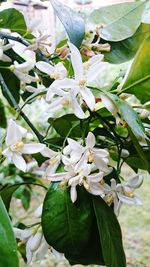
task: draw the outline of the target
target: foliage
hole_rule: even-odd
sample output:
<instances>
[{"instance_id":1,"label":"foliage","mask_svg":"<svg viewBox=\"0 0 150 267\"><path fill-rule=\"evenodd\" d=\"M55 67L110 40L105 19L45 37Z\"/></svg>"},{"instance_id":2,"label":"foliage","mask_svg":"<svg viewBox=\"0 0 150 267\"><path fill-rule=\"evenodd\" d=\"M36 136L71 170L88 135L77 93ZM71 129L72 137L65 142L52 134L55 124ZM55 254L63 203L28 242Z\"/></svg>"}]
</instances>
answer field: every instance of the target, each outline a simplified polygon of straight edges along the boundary
<instances>
[{"instance_id":1,"label":"foliage","mask_svg":"<svg viewBox=\"0 0 150 267\"><path fill-rule=\"evenodd\" d=\"M142 185L142 179L139 173L140 169L150 172L149 162L150 144L150 123L149 83L150 77L149 71L150 65L150 26L147 18L148 6L147 1L139 1L108 6L92 11L89 16L89 20L92 31L85 32L86 24L79 14L55 0L50 1L67 34L68 39L62 40L50 55L46 46L47 36L40 33L29 32L25 19L22 13L13 8L6 9L0 12L0 82L1 86L0 105L0 158L1 162L0 171L0 226L3 237L0 242L1 257L0 266L18 266L18 262L13 230L17 239L19 250L26 262L30 263L33 259L41 260L49 248L55 254L66 257L71 264L100 264L109 267L126 267L125 254L123 248L121 230L117 217L123 204L134 205L141 205L141 199L133 192ZM9 218L9 210L12 196L21 200L22 206L26 211L30 206L35 186L42 187L45 191L45 199L35 212L35 223L29 225L11 222ZM122 169L125 164L132 168L133 174L131 178L122 177ZM18 42L24 46L24 55L18 49ZM25 55L30 50L34 56L27 60Z\"/></svg>"}]
</instances>

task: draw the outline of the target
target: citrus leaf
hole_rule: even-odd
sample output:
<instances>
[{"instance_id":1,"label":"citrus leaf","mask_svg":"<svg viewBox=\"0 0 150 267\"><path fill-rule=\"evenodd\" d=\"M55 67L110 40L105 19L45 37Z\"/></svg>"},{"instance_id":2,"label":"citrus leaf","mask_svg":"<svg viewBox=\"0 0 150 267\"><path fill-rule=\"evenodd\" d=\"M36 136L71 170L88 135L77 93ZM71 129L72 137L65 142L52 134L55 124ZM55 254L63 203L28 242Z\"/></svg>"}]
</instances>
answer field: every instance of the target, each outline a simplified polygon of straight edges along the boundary
<instances>
[{"instance_id":1,"label":"citrus leaf","mask_svg":"<svg viewBox=\"0 0 150 267\"><path fill-rule=\"evenodd\" d=\"M79 48L84 37L85 27L83 19L75 12L71 9L69 7L65 6L58 1L54 0L50 0L51 3L54 9L56 14L62 23L69 37L71 43L72 43Z\"/></svg>"},{"instance_id":2,"label":"citrus leaf","mask_svg":"<svg viewBox=\"0 0 150 267\"><path fill-rule=\"evenodd\" d=\"M137 138L138 137L147 138L144 127L136 111L125 101L124 101L118 97L114 95L110 94L109 95L117 107L122 117L127 123L130 128Z\"/></svg>"},{"instance_id":3,"label":"citrus leaf","mask_svg":"<svg viewBox=\"0 0 150 267\"><path fill-rule=\"evenodd\" d=\"M8 8L10 9L6 9L0 12L0 28L3 28L11 30L13 32L17 32L23 35L27 32L27 28L24 17L21 12L20 12L14 8Z\"/></svg>"},{"instance_id":4,"label":"citrus leaf","mask_svg":"<svg viewBox=\"0 0 150 267\"><path fill-rule=\"evenodd\" d=\"M5 128L6 128L7 124L5 113L4 106L0 98L0 127Z\"/></svg>"},{"instance_id":5,"label":"citrus leaf","mask_svg":"<svg viewBox=\"0 0 150 267\"><path fill-rule=\"evenodd\" d=\"M0 191L0 195L3 201L3 203L4 203L7 210L8 212L10 205L10 203L13 193L19 188L20 184L13 184L15 185L4 186Z\"/></svg>"},{"instance_id":6,"label":"citrus leaf","mask_svg":"<svg viewBox=\"0 0 150 267\"><path fill-rule=\"evenodd\" d=\"M130 71L126 80L123 86L122 91L128 93L130 93L134 95L143 103L144 103L150 100L150 70L149 72L150 66L150 36L146 38L140 47L132 64L131 67Z\"/></svg>"},{"instance_id":7,"label":"citrus leaf","mask_svg":"<svg viewBox=\"0 0 150 267\"><path fill-rule=\"evenodd\" d=\"M109 42L111 48L110 52L103 52L104 56L106 61L116 64L125 62L131 60L135 55L137 51L142 43L144 39L150 35L150 24L146 24L142 23L137 30L134 35L124 40L117 42Z\"/></svg>"},{"instance_id":8,"label":"citrus leaf","mask_svg":"<svg viewBox=\"0 0 150 267\"><path fill-rule=\"evenodd\" d=\"M134 3L124 3L112 5L100 8L100 9L93 11L90 18L92 22L96 23L97 24L104 24L104 26L102 30L101 31L101 36L104 40L113 41L120 41L125 39L133 35L141 23L141 19L143 11L145 6L145 2L136 2Z\"/></svg>"},{"instance_id":9,"label":"citrus leaf","mask_svg":"<svg viewBox=\"0 0 150 267\"><path fill-rule=\"evenodd\" d=\"M121 230L117 219L112 209L104 202L102 198L95 196L93 198L93 205L96 217L99 233L101 240L103 254L106 267L126 267L126 261L122 243L122 239Z\"/></svg>"},{"instance_id":10,"label":"citrus leaf","mask_svg":"<svg viewBox=\"0 0 150 267\"><path fill-rule=\"evenodd\" d=\"M5 267L3 266L12 267L19 267L18 259L17 254L17 248L16 243L13 232L10 220L4 205L2 200L0 196L0 250L1 254L0 259L0 267Z\"/></svg>"},{"instance_id":11,"label":"citrus leaf","mask_svg":"<svg viewBox=\"0 0 150 267\"><path fill-rule=\"evenodd\" d=\"M91 198L89 194L81 187L77 187L78 193L78 197L75 203L71 202L69 188L61 188L57 185L53 184L50 188L48 192L44 201L42 216L42 225L44 236L48 243L58 251L64 253L66 258L73 264L79 263L82 264L89 264L93 263L100 264L104 264L101 251L101 247L99 237L97 233L95 222L95 218L92 206ZM91 243L93 236L98 239L95 241L97 249L93 250L93 242Z\"/></svg>"}]
</instances>

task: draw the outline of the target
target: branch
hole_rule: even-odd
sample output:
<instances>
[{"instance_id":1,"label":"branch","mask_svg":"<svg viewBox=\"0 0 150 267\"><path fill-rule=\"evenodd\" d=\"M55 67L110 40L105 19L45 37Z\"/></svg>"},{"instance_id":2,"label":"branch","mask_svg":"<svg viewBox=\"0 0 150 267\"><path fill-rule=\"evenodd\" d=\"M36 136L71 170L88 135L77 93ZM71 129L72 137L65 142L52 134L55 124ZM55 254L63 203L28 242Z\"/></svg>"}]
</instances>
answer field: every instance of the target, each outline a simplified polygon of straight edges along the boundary
<instances>
[{"instance_id":1,"label":"branch","mask_svg":"<svg viewBox=\"0 0 150 267\"><path fill-rule=\"evenodd\" d=\"M8 97L12 104L12 105L17 112L19 112L19 113L29 126L35 134L37 137L40 143L42 143L44 138L35 127L25 114L20 108L12 94L6 84L0 72L0 83L3 89L3 91Z\"/></svg>"}]
</instances>

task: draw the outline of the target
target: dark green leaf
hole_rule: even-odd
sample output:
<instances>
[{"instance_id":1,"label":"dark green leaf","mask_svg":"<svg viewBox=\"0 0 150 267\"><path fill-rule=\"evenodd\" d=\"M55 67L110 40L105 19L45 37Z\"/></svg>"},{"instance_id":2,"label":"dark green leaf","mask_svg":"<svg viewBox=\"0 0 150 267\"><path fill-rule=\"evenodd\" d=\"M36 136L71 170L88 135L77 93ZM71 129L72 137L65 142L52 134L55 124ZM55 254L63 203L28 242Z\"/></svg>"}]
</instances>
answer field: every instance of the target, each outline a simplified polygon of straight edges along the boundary
<instances>
[{"instance_id":1,"label":"dark green leaf","mask_svg":"<svg viewBox=\"0 0 150 267\"><path fill-rule=\"evenodd\" d=\"M142 103L144 103L150 100L150 36L146 38L140 47L133 62L128 76L122 89L123 91L124 92L133 94L138 98L139 98Z\"/></svg>"},{"instance_id":2,"label":"dark green leaf","mask_svg":"<svg viewBox=\"0 0 150 267\"><path fill-rule=\"evenodd\" d=\"M8 69L1 69L1 73L6 84L11 93L15 99L18 104L20 99L20 93L19 95L20 89L20 82L16 76ZM3 88L2 87L2 92L5 97L9 103L9 104L13 106L11 102L9 97L8 96L5 92Z\"/></svg>"},{"instance_id":3,"label":"dark green leaf","mask_svg":"<svg viewBox=\"0 0 150 267\"><path fill-rule=\"evenodd\" d=\"M24 18L24 17L21 12L20 12L14 8L8 8L10 9L6 9L0 12L0 28L10 29L13 32L17 32L23 35L26 33L27 33L27 29L26 24Z\"/></svg>"},{"instance_id":4,"label":"dark green leaf","mask_svg":"<svg viewBox=\"0 0 150 267\"><path fill-rule=\"evenodd\" d=\"M1 254L0 259L0 267L6 267L4 266L11 267L19 267L18 259L17 254L17 248L13 232L10 220L4 205L0 196L0 250Z\"/></svg>"},{"instance_id":5,"label":"dark green leaf","mask_svg":"<svg viewBox=\"0 0 150 267\"><path fill-rule=\"evenodd\" d=\"M133 35L139 26L141 22L141 17L145 6L145 2L136 2L134 3L125 3L112 5L104 7L101 8L92 12L91 17L92 22L96 23L97 24L104 24L104 26L102 30L101 31L101 36L104 40L113 41L120 41L125 39Z\"/></svg>"},{"instance_id":6,"label":"dark green leaf","mask_svg":"<svg viewBox=\"0 0 150 267\"><path fill-rule=\"evenodd\" d=\"M4 106L1 100L0 101L0 127L5 128L6 128L7 124L5 113Z\"/></svg>"},{"instance_id":7,"label":"dark green leaf","mask_svg":"<svg viewBox=\"0 0 150 267\"><path fill-rule=\"evenodd\" d=\"M82 133L80 127L80 122L78 118L74 115L72 114L68 114L56 119L51 119L51 117L48 121L54 128L58 134L62 137L66 137L69 133L69 137L70 136L74 135L74 137L81 136Z\"/></svg>"},{"instance_id":8,"label":"dark green leaf","mask_svg":"<svg viewBox=\"0 0 150 267\"><path fill-rule=\"evenodd\" d=\"M97 221L97 223L101 240L102 249L105 263L107 267L126 267L126 261L122 243L122 237L120 227L117 219L113 211L100 197L95 197L94 195L93 200L93 205Z\"/></svg>"},{"instance_id":9,"label":"dark green leaf","mask_svg":"<svg viewBox=\"0 0 150 267\"><path fill-rule=\"evenodd\" d=\"M82 41L84 37L85 27L83 19L76 13L71 9L69 7L65 6L58 1L54 0L50 0L51 3L54 9L56 14L62 23L69 37L71 43L72 43L78 47L80 47Z\"/></svg>"},{"instance_id":10,"label":"dark green leaf","mask_svg":"<svg viewBox=\"0 0 150 267\"><path fill-rule=\"evenodd\" d=\"M103 264L103 260L101 251L101 247L95 223L95 217L93 212L91 200L90 196L82 187L78 187L78 197L75 203L71 202L69 188L59 188L57 184L51 186L48 192L44 201L43 211L42 218L42 225L44 234L47 242L57 250L61 252L65 253L66 258L73 264L79 263L82 264L89 264L94 263L98 264ZM94 237L98 239L93 241L93 240ZM96 245L93 244L95 241Z\"/></svg>"},{"instance_id":11,"label":"dark green leaf","mask_svg":"<svg viewBox=\"0 0 150 267\"><path fill-rule=\"evenodd\" d=\"M112 63L116 64L125 62L131 60L135 55L139 47L145 38L150 35L150 24L141 24L133 36L122 41L116 42L109 42L111 48L110 52L104 52L105 60L111 63ZM104 42L105 44L105 41Z\"/></svg>"},{"instance_id":12,"label":"dark green leaf","mask_svg":"<svg viewBox=\"0 0 150 267\"><path fill-rule=\"evenodd\" d=\"M8 212L10 205L10 203L13 193L19 188L20 184L16 184L12 185L5 186L1 189L0 194L0 195L4 203L7 210Z\"/></svg>"}]
</instances>

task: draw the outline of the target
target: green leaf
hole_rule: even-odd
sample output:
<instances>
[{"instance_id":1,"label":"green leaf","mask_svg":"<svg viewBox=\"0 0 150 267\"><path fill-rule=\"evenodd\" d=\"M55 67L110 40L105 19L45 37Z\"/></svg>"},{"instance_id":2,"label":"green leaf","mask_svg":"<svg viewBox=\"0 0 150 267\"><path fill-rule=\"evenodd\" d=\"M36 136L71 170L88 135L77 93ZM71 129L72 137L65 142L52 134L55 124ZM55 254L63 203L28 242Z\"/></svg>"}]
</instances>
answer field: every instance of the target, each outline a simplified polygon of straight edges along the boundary
<instances>
[{"instance_id":1,"label":"green leaf","mask_svg":"<svg viewBox=\"0 0 150 267\"><path fill-rule=\"evenodd\" d=\"M125 3L112 5L104 7L101 8L92 12L91 17L91 21L97 24L104 24L104 26L102 30L101 31L101 36L104 40L113 41L120 41L125 39L133 35L141 23L141 19L143 11L145 6L145 2L137 2L133 3Z\"/></svg>"},{"instance_id":2,"label":"green leaf","mask_svg":"<svg viewBox=\"0 0 150 267\"><path fill-rule=\"evenodd\" d=\"M72 203L70 196L70 188L60 188L55 184L50 187L48 192L44 201L43 211L42 216L42 226L44 235L48 243L57 250L61 252L65 253L66 258L73 264L79 263L82 264L89 264L94 263L99 264L103 264L100 241L96 231L95 218L93 211L90 195L81 187L77 187L78 197L75 203ZM93 250L93 242L91 243L93 236L97 237L96 244L99 251L97 249Z\"/></svg>"},{"instance_id":3,"label":"green leaf","mask_svg":"<svg viewBox=\"0 0 150 267\"><path fill-rule=\"evenodd\" d=\"M1 254L0 259L0 267L5 267L3 266L12 267L19 267L18 259L17 254L17 248L16 243L13 232L10 220L4 205L0 196L0 250Z\"/></svg>"},{"instance_id":4,"label":"green leaf","mask_svg":"<svg viewBox=\"0 0 150 267\"><path fill-rule=\"evenodd\" d=\"M6 9L0 12L0 28L10 29L13 32L17 32L23 35L27 33L27 29L26 24L24 18L24 17L21 12L20 12L14 8L8 8L10 9Z\"/></svg>"},{"instance_id":5,"label":"green leaf","mask_svg":"<svg viewBox=\"0 0 150 267\"><path fill-rule=\"evenodd\" d=\"M106 61L116 64L125 62L131 60L135 55L138 49L145 38L150 35L150 24L144 24L142 23L137 30L133 36L121 41L117 42L109 42L111 48L110 52L103 52ZM104 42L105 44L105 41Z\"/></svg>"},{"instance_id":6,"label":"green leaf","mask_svg":"<svg viewBox=\"0 0 150 267\"><path fill-rule=\"evenodd\" d=\"M126 80L123 86L122 91L128 93L130 93L134 95L143 103L144 103L150 100L150 53L150 36L146 38L140 47L132 64L130 71Z\"/></svg>"},{"instance_id":7,"label":"green leaf","mask_svg":"<svg viewBox=\"0 0 150 267\"><path fill-rule=\"evenodd\" d=\"M102 199L102 198L94 196L93 199L93 205L95 213L100 236L101 240L103 254L105 263L107 267L126 267L126 261L122 243L122 237L120 227L117 219L113 211Z\"/></svg>"},{"instance_id":8,"label":"green leaf","mask_svg":"<svg viewBox=\"0 0 150 267\"><path fill-rule=\"evenodd\" d=\"M7 124L5 113L4 106L0 98L0 127L5 128L6 128Z\"/></svg>"},{"instance_id":9,"label":"green leaf","mask_svg":"<svg viewBox=\"0 0 150 267\"><path fill-rule=\"evenodd\" d=\"M71 43L72 43L78 47L79 48L84 37L85 27L83 19L75 12L71 9L69 7L65 6L58 1L54 0L50 0L51 3L54 9L56 14L62 23L69 37Z\"/></svg>"},{"instance_id":10,"label":"green leaf","mask_svg":"<svg viewBox=\"0 0 150 267\"><path fill-rule=\"evenodd\" d=\"M20 184L13 184L15 185L11 185L7 186L7 185L3 187L0 191L0 195L4 203L7 210L8 212L10 205L10 203L13 193L19 188Z\"/></svg>"},{"instance_id":11,"label":"green leaf","mask_svg":"<svg viewBox=\"0 0 150 267\"><path fill-rule=\"evenodd\" d=\"M130 130L130 136L132 140L134 146L142 162L142 164L145 170L150 171L150 167L147 159L141 146L136 138L132 132ZM139 169L139 164L138 167ZM136 163L137 165L137 162Z\"/></svg>"},{"instance_id":12,"label":"green leaf","mask_svg":"<svg viewBox=\"0 0 150 267\"><path fill-rule=\"evenodd\" d=\"M69 133L69 136L71 136L73 135L74 137L79 136L81 136L80 122L78 118L74 115L72 114L68 114L56 119L49 118L48 121L53 127L56 131L61 137L66 137Z\"/></svg>"},{"instance_id":13,"label":"green leaf","mask_svg":"<svg viewBox=\"0 0 150 267\"><path fill-rule=\"evenodd\" d=\"M124 101L118 97L114 95L110 94L109 95L117 107L122 117L127 123L130 128L135 135L137 137L147 138L144 127L136 111L125 101Z\"/></svg>"},{"instance_id":14,"label":"green leaf","mask_svg":"<svg viewBox=\"0 0 150 267\"><path fill-rule=\"evenodd\" d=\"M17 103L19 103L20 97L20 93L19 95L20 89L20 82L16 76L8 69L1 69L1 75L2 75L5 82L11 93L15 99ZM9 104L13 106L11 102L9 96L8 98L7 92L6 94L4 90L2 87L2 92L5 97L9 103Z\"/></svg>"}]
</instances>

